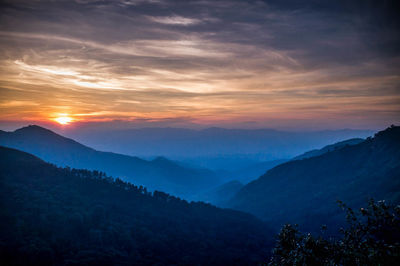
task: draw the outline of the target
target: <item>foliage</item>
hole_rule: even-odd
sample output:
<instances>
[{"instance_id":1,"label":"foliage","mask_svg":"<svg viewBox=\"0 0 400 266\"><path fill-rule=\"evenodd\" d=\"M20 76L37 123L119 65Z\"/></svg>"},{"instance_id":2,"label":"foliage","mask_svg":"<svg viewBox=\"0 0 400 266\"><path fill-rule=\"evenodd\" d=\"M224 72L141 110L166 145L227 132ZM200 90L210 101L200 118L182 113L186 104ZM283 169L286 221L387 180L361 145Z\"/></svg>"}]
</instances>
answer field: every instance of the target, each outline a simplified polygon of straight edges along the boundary
<instances>
[{"instance_id":1,"label":"foliage","mask_svg":"<svg viewBox=\"0 0 400 266\"><path fill-rule=\"evenodd\" d=\"M330 238L326 239L321 236L316 237L310 234L304 234L300 233L296 226L288 224L283 227L279 233L277 243L273 253L273 256L269 265L395 265L400 259L400 206L389 205L384 201L378 201L370 200L367 208L361 208L359 212L354 211L341 202L339 204L347 213L347 219L348 227L341 230L342 237L340 239Z\"/></svg>"}]
</instances>

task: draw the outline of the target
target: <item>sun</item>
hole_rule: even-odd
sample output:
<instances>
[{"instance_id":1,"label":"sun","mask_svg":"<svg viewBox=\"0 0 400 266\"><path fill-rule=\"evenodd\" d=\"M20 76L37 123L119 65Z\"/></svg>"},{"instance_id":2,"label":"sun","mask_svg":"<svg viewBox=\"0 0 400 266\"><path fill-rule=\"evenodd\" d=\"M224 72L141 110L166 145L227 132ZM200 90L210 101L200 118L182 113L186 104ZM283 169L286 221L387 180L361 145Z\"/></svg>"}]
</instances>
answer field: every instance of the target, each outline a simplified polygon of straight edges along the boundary
<instances>
[{"instance_id":1,"label":"sun","mask_svg":"<svg viewBox=\"0 0 400 266\"><path fill-rule=\"evenodd\" d=\"M62 125L67 125L73 121L74 120L70 117L66 116L61 116L54 119L54 120L58 123Z\"/></svg>"}]
</instances>

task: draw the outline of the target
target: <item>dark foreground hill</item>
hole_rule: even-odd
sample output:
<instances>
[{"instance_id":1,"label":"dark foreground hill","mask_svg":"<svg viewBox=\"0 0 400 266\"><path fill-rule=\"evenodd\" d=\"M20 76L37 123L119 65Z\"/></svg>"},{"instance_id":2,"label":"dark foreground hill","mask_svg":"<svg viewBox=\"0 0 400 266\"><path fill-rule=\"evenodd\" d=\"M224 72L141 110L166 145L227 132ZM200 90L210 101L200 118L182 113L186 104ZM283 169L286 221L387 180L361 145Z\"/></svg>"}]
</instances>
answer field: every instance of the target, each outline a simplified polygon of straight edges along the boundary
<instances>
[{"instance_id":1,"label":"dark foreground hill","mask_svg":"<svg viewBox=\"0 0 400 266\"><path fill-rule=\"evenodd\" d=\"M207 170L184 167L164 158L158 158L152 161L144 160L134 156L130 156L107 152L101 152L83 145L71 139L66 138L42 127L36 126L29 126L17 130L13 132L8 132L0 131L0 145L17 149L33 154L46 161L61 166L68 166L74 168L80 168L92 170L100 170L105 172L110 175L116 176L139 185L143 185L152 190L157 189L181 196L188 197L193 194L209 189L219 184L219 180L213 172Z\"/></svg>"},{"instance_id":2,"label":"dark foreground hill","mask_svg":"<svg viewBox=\"0 0 400 266\"><path fill-rule=\"evenodd\" d=\"M204 203L189 203L161 192L150 193L141 187L106 177L103 173L95 171L57 168L29 154L0 146L0 258L3 265L95 265L251 265L266 259L270 252L272 236L265 224L253 216L237 211L220 209Z\"/></svg>"},{"instance_id":3,"label":"dark foreground hill","mask_svg":"<svg viewBox=\"0 0 400 266\"><path fill-rule=\"evenodd\" d=\"M230 207L252 213L278 226L287 222L303 225L309 230L315 229L315 225L328 224L334 227L339 223L335 218L338 211L336 200L341 200L345 202L351 207L360 207L368 198L383 199L389 200L396 204L400 203L400 127L393 126L381 132L359 144L345 147L311 158L287 162L272 169L258 179L243 187L233 198L229 203Z\"/></svg>"}]
</instances>

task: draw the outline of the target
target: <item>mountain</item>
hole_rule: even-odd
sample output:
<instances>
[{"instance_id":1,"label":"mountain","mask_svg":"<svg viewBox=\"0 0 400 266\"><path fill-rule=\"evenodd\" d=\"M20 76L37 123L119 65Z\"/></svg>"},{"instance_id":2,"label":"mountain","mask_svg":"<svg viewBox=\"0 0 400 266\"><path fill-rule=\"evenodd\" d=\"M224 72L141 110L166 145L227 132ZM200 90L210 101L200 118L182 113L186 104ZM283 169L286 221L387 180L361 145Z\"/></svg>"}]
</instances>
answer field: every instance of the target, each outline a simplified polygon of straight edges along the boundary
<instances>
[{"instance_id":1,"label":"mountain","mask_svg":"<svg viewBox=\"0 0 400 266\"><path fill-rule=\"evenodd\" d=\"M189 198L192 194L212 188L220 183L216 175L211 171L203 169L195 169L181 166L164 158L159 157L151 161L144 160L134 156L130 156L107 152L101 152L83 145L71 139L66 138L42 127L32 125L17 130L13 132L0 131L0 145L17 149L31 153L48 162L61 166L68 166L74 168L82 168L92 170L99 170L111 175L120 177L125 180L133 182L139 185L143 185L152 190L156 189L168 192L172 194Z\"/></svg>"},{"instance_id":2,"label":"mountain","mask_svg":"<svg viewBox=\"0 0 400 266\"><path fill-rule=\"evenodd\" d=\"M247 167L255 163L293 157L306 151L351 138L365 138L372 135L373 131L365 130L354 130L348 129L336 130L293 132L270 129L230 129L213 127L204 129L164 128L104 129L91 128L86 130L80 127L76 129L65 129L63 134L97 149L144 157L151 156L164 156L170 159L182 161L213 170L225 169L234 170Z\"/></svg>"},{"instance_id":3,"label":"mountain","mask_svg":"<svg viewBox=\"0 0 400 266\"><path fill-rule=\"evenodd\" d=\"M368 198L383 199L389 200L396 204L400 203L400 127L393 126L358 144L344 147L340 149L330 151L319 156L298 160L291 161L280 165L268 171L261 177L245 186L233 197L227 206L240 210L247 211L260 217L274 225L279 226L284 223L295 223L311 227L329 222L334 228L337 221L334 218L339 210L336 206L336 200L341 200L351 207L357 208L363 205Z\"/></svg>"},{"instance_id":4,"label":"mountain","mask_svg":"<svg viewBox=\"0 0 400 266\"><path fill-rule=\"evenodd\" d=\"M364 139L358 138L355 138L351 139L335 143L335 144L328 145L320 149L317 149L309 151L293 158L292 160L299 160L313 157L322 155L322 154L335 150L342 148L349 145L355 145L360 143L364 141Z\"/></svg>"},{"instance_id":5,"label":"mountain","mask_svg":"<svg viewBox=\"0 0 400 266\"><path fill-rule=\"evenodd\" d=\"M267 258L273 243L271 230L261 221L249 214L227 209L220 209L208 204L188 202L159 191L151 193L141 187L105 176L102 172L55 167L32 155L13 149L0 147L0 259L3 265L189 265L255 265Z\"/></svg>"}]
</instances>

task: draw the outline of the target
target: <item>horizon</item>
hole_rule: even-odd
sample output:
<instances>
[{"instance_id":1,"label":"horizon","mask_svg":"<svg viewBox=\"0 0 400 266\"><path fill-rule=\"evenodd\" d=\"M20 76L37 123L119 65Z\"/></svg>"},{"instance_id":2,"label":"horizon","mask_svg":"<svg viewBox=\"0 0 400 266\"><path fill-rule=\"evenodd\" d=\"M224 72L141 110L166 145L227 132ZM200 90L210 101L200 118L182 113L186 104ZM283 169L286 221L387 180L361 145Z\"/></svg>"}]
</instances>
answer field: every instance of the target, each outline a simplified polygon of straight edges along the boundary
<instances>
[{"instance_id":1,"label":"horizon","mask_svg":"<svg viewBox=\"0 0 400 266\"><path fill-rule=\"evenodd\" d=\"M200 131L212 129L233 130L254 131L261 130L294 133L320 132L329 131L335 132L340 131L352 131L377 132L382 131L392 126L392 125L397 126L396 124L387 125L382 128L345 128L347 127L339 128L305 128L283 127L246 127L232 126L204 125L195 124L185 125L175 125L177 126L166 124L141 124L129 123L125 121L121 121L97 122L74 122L73 124L65 125L51 122L19 121L8 122L0 121L0 130L10 132L31 126L36 126L53 131L56 133L61 134L64 132L78 132L91 131L95 132L108 131L117 131L151 129L168 129L187 130Z\"/></svg>"}]
</instances>

